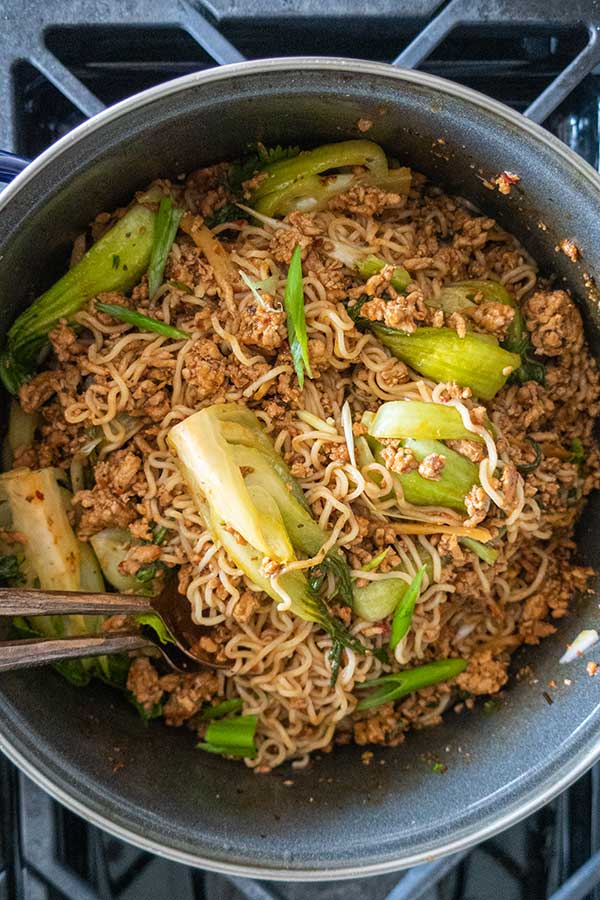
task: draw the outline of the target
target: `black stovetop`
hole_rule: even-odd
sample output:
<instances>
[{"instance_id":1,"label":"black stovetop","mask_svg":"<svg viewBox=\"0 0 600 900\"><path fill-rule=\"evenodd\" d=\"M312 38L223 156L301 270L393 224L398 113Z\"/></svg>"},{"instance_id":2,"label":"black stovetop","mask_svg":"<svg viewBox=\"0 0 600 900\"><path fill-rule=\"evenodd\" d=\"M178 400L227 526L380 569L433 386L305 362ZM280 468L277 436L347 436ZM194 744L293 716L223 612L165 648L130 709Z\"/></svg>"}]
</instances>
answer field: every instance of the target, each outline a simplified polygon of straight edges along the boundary
<instances>
[{"instance_id":1,"label":"black stovetop","mask_svg":"<svg viewBox=\"0 0 600 900\"><path fill-rule=\"evenodd\" d=\"M563 0L375 0L275 0L206 0L206 4L169 0L0 0L0 147L31 158L102 107L171 77L244 58L295 55L351 56L418 67L475 88L535 117L598 169L599 165L600 57L600 0L567 3ZM0 900L241 900L565 900L600 900L600 768L596 767L560 797L528 819L465 854L426 864L407 872L345 882L277 884L221 876L172 863L133 848L87 824L55 802L0 757Z\"/></svg>"}]
</instances>

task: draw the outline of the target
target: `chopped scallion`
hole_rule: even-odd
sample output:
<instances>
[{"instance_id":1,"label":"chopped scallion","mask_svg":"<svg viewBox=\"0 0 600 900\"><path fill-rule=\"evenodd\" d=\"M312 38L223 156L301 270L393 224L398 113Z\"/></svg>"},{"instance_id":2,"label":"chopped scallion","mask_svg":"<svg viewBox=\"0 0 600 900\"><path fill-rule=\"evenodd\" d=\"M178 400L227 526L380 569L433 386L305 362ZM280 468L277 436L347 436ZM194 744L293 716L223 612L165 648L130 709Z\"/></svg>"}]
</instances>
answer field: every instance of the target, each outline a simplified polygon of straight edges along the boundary
<instances>
[{"instance_id":1,"label":"chopped scallion","mask_svg":"<svg viewBox=\"0 0 600 900\"><path fill-rule=\"evenodd\" d=\"M246 715L212 721L207 729L204 742L197 744L197 748L207 752L230 756L249 758L254 758L257 753L254 738L258 719L256 715Z\"/></svg>"},{"instance_id":2,"label":"chopped scallion","mask_svg":"<svg viewBox=\"0 0 600 900\"><path fill-rule=\"evenodd\" d=\"M162 284L163 275L167 259L176 235L184 211L174 208L172 198L164 195L160 202L154 232L154 236L148 271L148 286L149 296L151 301Z\"/></svg>"},{"instance_id":3,"label":"chopped scallion","mask_svg":"<svg viewBox=\"0 0 600 900\"><path fill-rule=\"evenodd\" d=\"M420 593L421 583L427 568L424 564L414 577L395 610L392 622L389 647L393 651L408 631L411 623L416 602Z\"/></svg>"},{"instance_id":4,"label":"chopped scallion","mask_svg":"<svg viewBox=\"0 0 600 900\"><path fill-rule=\"evenodd\" d=\"M302 273L301 250L297 245L294 250L288 272L285 291L285 306L289 343L294 366L300 387L304 387L304 371L311 378L313 377L310 367L306 327Z\"/></svg>"},{"instance_id":5,"label":"chopped scallion","mask_svg":"<svg viewBox=\"0 0 600 900\"><path fill-rule=\"evenodd\" d=\"M128 308L117 305L96 301L95 305L97 310L136 327L141 330L153 332L170 338L176 340L189 339L190 335L188 333L155 319Z\"/></svg>"},{"instance_id":6,"label":"chopped scallion","mask_svg":"<svg viewBox=\"0 0 600 900\"><path fill-rule=\"evenodd\" d=\"M373 708L385 703L391 702L413 692L435 684L449 680L464 671L467 666L467 661L460 658L440 660L397 673L388 675L357 685L357 689L364 689L375 688L372 693L360 701L356 707L357 711Z\"/></svg>"}]
</instances>

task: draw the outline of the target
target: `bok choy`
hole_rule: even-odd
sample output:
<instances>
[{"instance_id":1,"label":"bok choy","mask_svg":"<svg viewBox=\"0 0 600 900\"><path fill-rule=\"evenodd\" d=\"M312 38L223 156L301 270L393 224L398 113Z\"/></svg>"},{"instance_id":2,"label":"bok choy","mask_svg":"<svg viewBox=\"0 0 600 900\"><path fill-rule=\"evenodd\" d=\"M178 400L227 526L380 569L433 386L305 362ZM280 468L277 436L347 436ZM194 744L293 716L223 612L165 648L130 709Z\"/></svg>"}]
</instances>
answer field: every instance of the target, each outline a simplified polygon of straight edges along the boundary
<instances>
[{"instance_id":1,"label":"bok choy","mask_svg":"<svg viewBox=\"0 0 600 900\"><path fill-rule=\"evenodd\" d=\"M304 569L281 570L298 559L315 556L329 537L312 518L301 491L254 414L243 406L231 403L207 407L172 428L167 440L176 455L184 478L215 539L223 546L229 556L251 580L277 602L291 601L291 611L300 618L319 624L336 642L364 653L363 646L340 621L331 615L324 601L309 583Z\"/></svg>"},{"instance_id":2,"label":"bok choy","mask_svg":"<svg viewBox=\"0 0 600 900\"><path fill-rule=\"evenodd\" d=\"M365 140L352 140L317 147L313 150L302 152L292 158L281 159L260 168L266 176L253 192L252 201L258 213L270 216L283 215L295 209L309 211L322 208L333 196L349 189L356 184L365 183L377 186L384 190L404 194L409 191L411 180L410 170L406 168L390 169L384 151L375 143ZM350 170L358 166L364 167L366 173L358 175ZM335 174L339 169L346 170Z\"/></svg>"},{"instance_id":3,"label":"bok choy","mask_svg":"<svg viewBox=\"0 0 600 900\"><path fill-rule=\"evenodd\" d=\"M101 292L118 291L125 292L134 286L145 272L150 258L156 214L142 205L135 205L89 249L82 259L19 316L8 331L6 347L0 358L0 378L9 392L16 394L20 385L33 373L40 352L47 340L49 332L63 319L70 321L86 302Z\"/></svg>"},{"instance_id":4,"label":"bok choy","mask_svg":"<svg viewBox=\"0 0 600 900\"><path fill-rule=\"evenodd\" d=\"M105 589L104 582L97 558L89 545L78 541L69 522L69 493L59 485L60 470L47 468L36 471L20 468L0 475L0 502L6 506L11 529L22 533L27 539L21 550L24 557L22 569L26 585L47 590L57 590L99 592ZM28 623L33 632L48 637L74 636L98 632L102 617L87 615L64 616L39 616L31 618ZM95 669L107 670L108 664L106 656L93 659L72 660L58 668L77 683L86 683Z\"/></svg>"},{"instance_id":5,"label":"bok choy","mask_svg":"<svg viewBox=\"0 0 600 900\"><path fill-rule=\"evenodd\" d=\"M509 376L521 366L521 357L500 347L497 340L492 336L469 332L462 338L451 328L420 327L414 333L409 334L372 321L361 319L359 323L366 324L394 355L420 374L435 381L454 381L462 387L469 387L477 397L487 400L491 400L505 384Z\"/></svg>"},{"instance_id":6,"label":"bok choy","mask_svg":"<svg viewBox=\"0 0 600 900\"><path fill-rule=\"evenodd\" d=\"M461 415L456 408L444 404L410 400L392 401L381 404L369 428L369 434L377 438L406 438L447 440L452 439L465 439L481 441L481 437L465 428Z\"/></svg>"}]
</instances>

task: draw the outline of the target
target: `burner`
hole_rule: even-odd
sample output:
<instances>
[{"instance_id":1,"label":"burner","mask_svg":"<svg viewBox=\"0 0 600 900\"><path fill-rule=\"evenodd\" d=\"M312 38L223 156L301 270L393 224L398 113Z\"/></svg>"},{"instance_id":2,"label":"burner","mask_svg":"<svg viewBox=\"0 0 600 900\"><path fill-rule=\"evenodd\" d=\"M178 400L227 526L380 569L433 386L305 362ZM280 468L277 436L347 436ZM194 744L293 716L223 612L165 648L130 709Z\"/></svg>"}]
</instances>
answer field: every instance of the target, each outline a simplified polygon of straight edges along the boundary
<instances>
[{"instance_id":1,"label":"burner","mask_svg":"<svg viewBox=\"0 0 600 900\"><path fill-rule=\"evenodd\" d=\"M596 0L579 0L575 8L561 0L447 0L378 0L367 8L358 0L303 0L293 6L286 0L212 0L204 6L184 0L105 0L101 5L91 0L3 0L0 42L0 147L31 158L104 106L173 77L246 58L298 55L353 56L418 68L455 80L500 100L540 122L594 166L599 167L598 127L600 79L594 68L600 61L600 8ZM103 833L59 805L0 758L0 900L165 900L302 900L563 900L600 900L600 767L596 767L560 797L518 825L467 852L416 867L408 872L342 882L275 884L202 872L149 855Z\"/></svg>"}]
</instances>

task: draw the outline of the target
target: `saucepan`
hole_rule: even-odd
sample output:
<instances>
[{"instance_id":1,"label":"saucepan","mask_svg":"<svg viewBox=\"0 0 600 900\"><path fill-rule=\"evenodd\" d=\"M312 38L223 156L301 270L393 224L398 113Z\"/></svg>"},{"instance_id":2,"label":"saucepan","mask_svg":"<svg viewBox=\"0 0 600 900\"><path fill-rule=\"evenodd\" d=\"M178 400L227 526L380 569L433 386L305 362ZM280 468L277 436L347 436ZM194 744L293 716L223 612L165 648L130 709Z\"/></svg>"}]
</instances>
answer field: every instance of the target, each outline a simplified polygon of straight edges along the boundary
<instances>
[{"instance_id":1,"label":"saucepan","mask_svg":"<svg viewBox=\"0 0 600 900\"><path fill-rule=\"evenodd\" d=\"M567 671L557 664L566 643L598 619L598 596L589 594L544 644L516 655L514 670L529 666L528 678L512 679L503 708L495 715L450 713L443 726L411 734L402 747L378 748L368 767L361 758L364 747L341 747L301 769L286 768L261 777L237 763L199 753L190 734L155 722L145 726L128 704L99 683L80 691L48 669L9 673L0 676L0 746L10 759L60 801L104 829L146 849L194 865L251 876L292 879L339 878L399 869L474 844L531 812L565 788L600 756L600 694L596 680L586 676L584 662ZM581 305L592 348L600 350L600 316L595 288L600 260L600 178L586 163L537 125L504 106L466 88L429 75L356 60L310 58L260 61L226 66L166 83L114 106L71 132L20 173L0 198L0 331L62 271L73 239L100 210L113 209L154 178L186 172L201 165L237 157L249 141L305 147L359 136L358 119L372 121L368 136L394 156L467 199L517 234L548 276L571 289ZM600 552L600 502L592 497L577 533L582 559L593 566ZM505 169L520 176L508 196L493 189L494 178ZM574 262L557 249L565 237L577 244L580 258ZM444 761L445 775L432 773L431 758ZM543 697L550 680L556 683L550 706Z\"/></svg>"}]
</instances>

